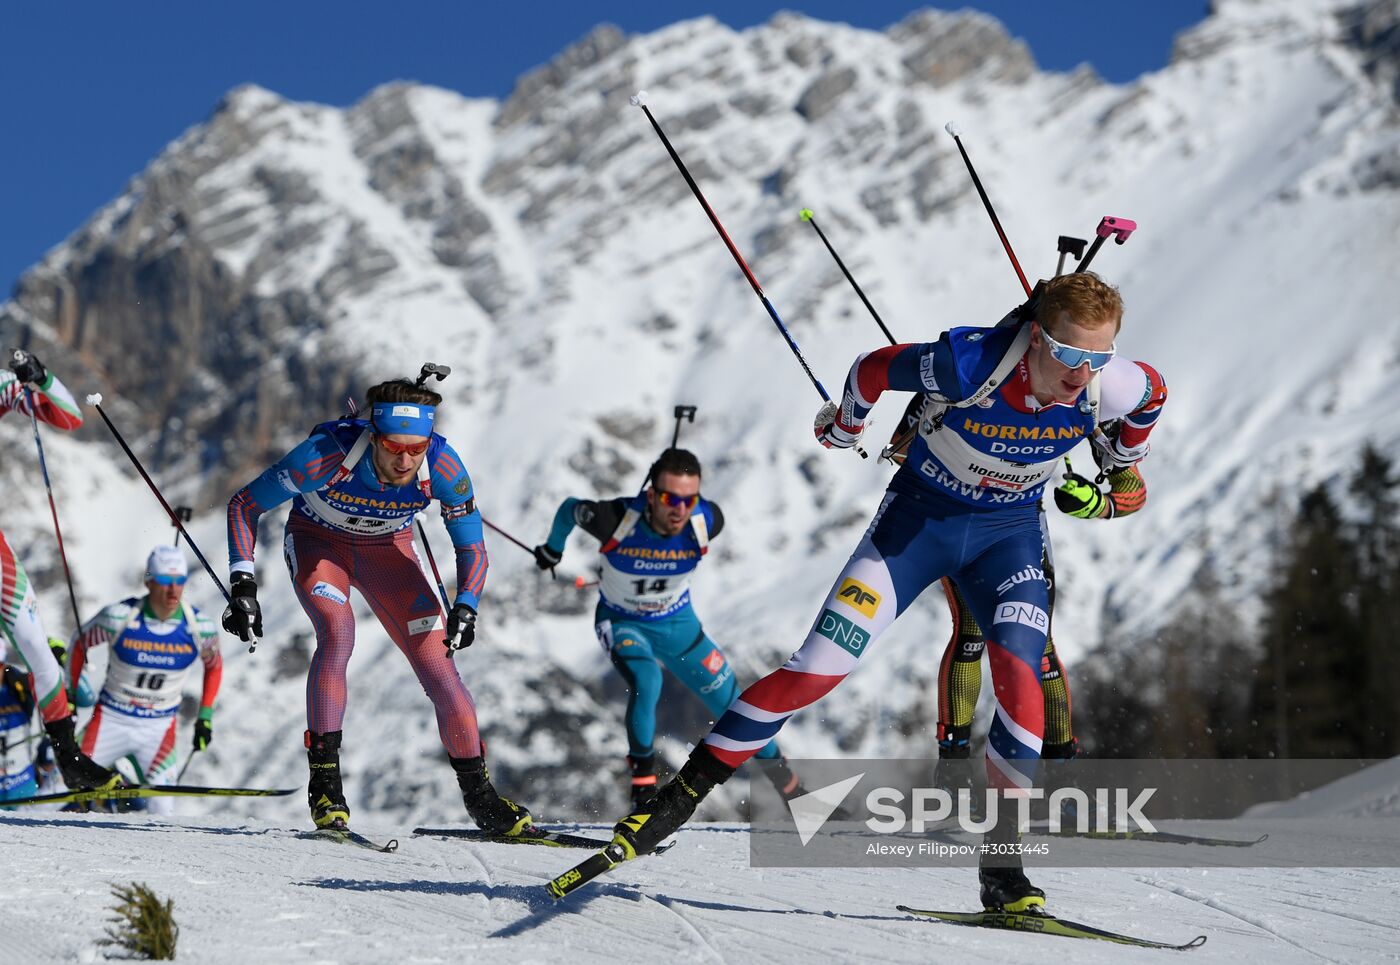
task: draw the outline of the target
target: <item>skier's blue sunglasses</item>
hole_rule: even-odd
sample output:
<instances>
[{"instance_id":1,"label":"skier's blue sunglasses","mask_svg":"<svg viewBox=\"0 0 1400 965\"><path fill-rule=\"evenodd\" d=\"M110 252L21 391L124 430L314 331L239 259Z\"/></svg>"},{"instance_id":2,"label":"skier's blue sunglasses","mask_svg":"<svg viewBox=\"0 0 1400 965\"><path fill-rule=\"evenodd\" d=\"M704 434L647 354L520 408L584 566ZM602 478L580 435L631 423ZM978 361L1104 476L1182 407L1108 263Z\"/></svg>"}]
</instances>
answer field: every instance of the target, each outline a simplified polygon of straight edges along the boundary
<instances>
[{"instance_id":1,"label":"skier's blue sunglasses","mask_svg":"<svg viewBox=\"0 0 1400 965\"><path fill-rule=\"evenodd\" d=\"M1116 343L1105 351L1092 351L1057 342L1041 325L1040 331L1050 349L1052 357L1065 366L1072 369L1077 368L1087 362L1091 371L1097 372L1105 367L1116 354Z\"/></svg>"},{"instance_id":2,"label":"skier's blue sunglasses","mask_svg":"<svg viewBox=\"0 0 1400 965\"><path fill-rule=\"evenodd\" d=\"M159 585L166 585L183 586L187 581L187 577L174 575L162 574L148 575L148 580Z\"/></svg>"}]
</instances>

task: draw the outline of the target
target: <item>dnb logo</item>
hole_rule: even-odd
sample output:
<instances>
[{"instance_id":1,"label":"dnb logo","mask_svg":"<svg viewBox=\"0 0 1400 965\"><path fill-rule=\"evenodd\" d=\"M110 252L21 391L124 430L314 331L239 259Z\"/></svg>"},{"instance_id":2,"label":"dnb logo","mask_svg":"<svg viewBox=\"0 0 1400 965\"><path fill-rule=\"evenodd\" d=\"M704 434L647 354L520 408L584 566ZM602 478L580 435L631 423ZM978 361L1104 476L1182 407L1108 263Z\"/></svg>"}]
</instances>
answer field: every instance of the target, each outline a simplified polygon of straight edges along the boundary
<instances>
[{"instance_id":1,"label":"dnb logo","mask_svg":"<svg viewBox=\"0 0 1400 965\"><path fill-rule=\"evenodd\" d=\"M1048 633L1049 623L1049 616L1046 611L1039 607L1031 604L1018 602L1007 602L998 605L995 613L994 624L1012 623L1019 623L1033 628L1043 634Z\"/></svg>"},{"instance_id":2,"label":"dnb logo","mask_svg":"<svg viewBox=\"0 0 1400 965\"><path fill-rule=\"evenodd\" d=\"M880 606L881 596L871 589L853 578L848 578L843 581L836 596L842 602L869 618L874 618Z\"/></svg>"},{"instance_id":3,"label":"dnb logo","mask_svg":"<svg viewBox=\"0 0 1400 965\"><path fill-rule=\"evenodd\" d=\"M701 661L703 666L713 675L718 673L725 666L725 658L717 648L713 650Z\"/></svg>"},{"instance_id":4,"label":"dnb logo","mask_svg":"<svg viewBox=\"0 0 1400 965\"><path fill-rule=\"evenodd\" d=\"M831 640L839 646L858 657L863 653L864 646L868 643L871 637L869 632L829 609L824 609L815 628L817 633Z\"/></svg>"}]
</instances>

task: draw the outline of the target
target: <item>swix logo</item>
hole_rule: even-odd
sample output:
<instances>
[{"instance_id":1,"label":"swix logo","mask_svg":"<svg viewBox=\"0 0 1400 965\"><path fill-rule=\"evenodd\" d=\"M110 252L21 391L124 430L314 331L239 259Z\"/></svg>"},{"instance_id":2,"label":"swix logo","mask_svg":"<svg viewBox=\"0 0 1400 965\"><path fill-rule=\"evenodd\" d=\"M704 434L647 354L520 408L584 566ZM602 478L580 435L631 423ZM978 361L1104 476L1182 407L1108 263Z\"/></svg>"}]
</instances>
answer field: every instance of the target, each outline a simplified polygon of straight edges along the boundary
<instances>
[{"instance_id":1,"label":"swix logo","mask_svg":"<svg viewBox=\"0 0 1400 965\"><path fill-rule=\"evenodd\" d=\"M1003 595L1015 586L1021 583L1032 580L1046 582L1044 571L1040 568L1033 565L1028 565L1021 570L1011 576L998 585L997 590L998 595Z\"/></svg>"},{"instance_id":2,"label":"swix logo","mask_svg":"<svg viewBox=\"0 0 1400 965\"><path fill-rule=\"evenodd\" d=\"M879 609L881 598L879 594L860 582L852 578L847 578L842 583L837 594L839 600L869 618L873 618Z\"/></svg>"}]
</instances>

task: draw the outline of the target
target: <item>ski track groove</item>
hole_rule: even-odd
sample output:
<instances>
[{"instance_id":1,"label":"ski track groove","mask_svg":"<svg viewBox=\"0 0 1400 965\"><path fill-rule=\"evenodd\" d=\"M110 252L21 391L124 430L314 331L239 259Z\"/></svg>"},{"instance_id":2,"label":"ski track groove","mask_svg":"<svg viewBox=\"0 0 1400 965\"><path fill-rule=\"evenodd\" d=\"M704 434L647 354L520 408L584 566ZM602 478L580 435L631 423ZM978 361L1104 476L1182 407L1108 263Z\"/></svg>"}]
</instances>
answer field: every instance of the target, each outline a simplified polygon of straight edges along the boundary
<instances>
[{"instance_id":1,"label":"ski track groove","mask_svg":"<svg viewBox=\"0 0 1400 965\"><path fill-rule=\"evenodd\" d=\"M1307 954L1311 955L1326 962L1339 963L1340 959L1331 958L1287 936L1264 920L1237 910L1217 898L1204 895L1185 886L1140 876L1136 879L1149 886L1194 902L1227 915L1267 933Z\"/></svg>"},{"instance_id":2,"label":"ski track groove","mask_svg":"<svg viewBox=\"0 0 1400 965\"><path fill-rule=\"evenodd\" d=\"M1392 931L1400 932L1400 926L1393 921L1388 922L1342 911L1332 910L1275 897L1274 902L1314 913L1323 914L1355 921L1364 924Z\"/></svg>"},{"instance_id":3,"label":"ski track groove","mask_svg":"<svg viewBox=\"0 0 1400 965\"><path fill-rule=\"evenodd\" d=\"M699 941L715 958L722 965L727 965L727 959L722 954L687 916L673 907L671 899L664 899L641 892L642 896L652 903L657 905L668 911L682 922L688 932L692 933Z\"/></svg>"}]
</instances>

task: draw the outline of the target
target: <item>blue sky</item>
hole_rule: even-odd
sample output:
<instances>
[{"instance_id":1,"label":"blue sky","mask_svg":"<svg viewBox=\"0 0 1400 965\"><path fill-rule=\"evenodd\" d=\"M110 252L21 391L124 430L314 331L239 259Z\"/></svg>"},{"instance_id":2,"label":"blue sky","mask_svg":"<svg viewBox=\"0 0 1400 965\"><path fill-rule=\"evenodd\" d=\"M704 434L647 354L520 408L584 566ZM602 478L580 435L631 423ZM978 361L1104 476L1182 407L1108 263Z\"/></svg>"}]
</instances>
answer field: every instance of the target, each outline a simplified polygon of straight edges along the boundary
<instances>
[{"instance_id":1,"label":"blue sky","mask_svg":"<svg viewBox=\"0 0 1400 965\"><path fill-rule=\"evenodd\" d=\"M680 19L709 14L738 29L764 22L782 8L879 30L926 6L972 7L990 12L1028 43L1041 68L1063 70L1087 61L1109 80L1123 82L1166 65L1173 35L1205 17L1206 0L977 0L963 4L908 3L891 0L780 2L766 0L654 3L514 3L341 0L242 0L238 4L182 0L0 3L0 131L0 298L7 294L17 276L121 190L171 139L207 116L225 91L251 81L291 98L346 106L390 79L415 79L475 96L504 96L520 74L548 60L599 22L612 22L629 32L647 32Z\"/></svg>"}]
</instances>

